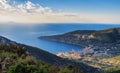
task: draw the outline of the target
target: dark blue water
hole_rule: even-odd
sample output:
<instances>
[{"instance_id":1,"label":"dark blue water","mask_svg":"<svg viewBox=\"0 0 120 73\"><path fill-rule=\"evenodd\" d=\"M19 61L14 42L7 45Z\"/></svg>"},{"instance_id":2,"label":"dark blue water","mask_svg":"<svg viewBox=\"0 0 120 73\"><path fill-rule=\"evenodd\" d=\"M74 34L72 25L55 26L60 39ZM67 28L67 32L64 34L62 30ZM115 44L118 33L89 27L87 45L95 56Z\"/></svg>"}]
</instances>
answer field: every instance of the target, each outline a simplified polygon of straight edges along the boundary
<instances>
[{"instance_id":1,"label":"dark blue water","mask_svg":"<svg viewBox=\"0 0 120 73\"><path fill-rule=\"evenodd\" d=\"M100 30L104 29L118 27L116 28L120 27L120 25L112 25L96 24L38 24L30 25L26 24L26 25L15 24L11 25L13 24L7 25L9 24L0 24L0 35L3 36L4 36L10 39L19 43L21 43L37 47L50 52L54 54L55 54L59 52L67 52L72 50L73 49L77 51L81 51L82 49L82 47L68 44L55 42L39 39L37 38L40 36L52 35L61 34L72 31L77 30Z\"/></svg>"}]
</instances>

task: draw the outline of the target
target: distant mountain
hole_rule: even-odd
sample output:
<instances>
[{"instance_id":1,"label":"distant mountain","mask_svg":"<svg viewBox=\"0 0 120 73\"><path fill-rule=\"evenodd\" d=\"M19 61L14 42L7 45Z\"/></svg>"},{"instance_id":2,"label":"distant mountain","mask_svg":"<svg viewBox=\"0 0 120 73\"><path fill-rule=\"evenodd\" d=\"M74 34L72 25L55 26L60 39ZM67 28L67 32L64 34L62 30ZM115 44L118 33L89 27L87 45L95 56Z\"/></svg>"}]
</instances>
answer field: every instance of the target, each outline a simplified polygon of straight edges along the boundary
<instances>
[{"instance_id":1,"label":"distant mountain","mask_svg":"<svg viewBox=\"0 0 120 73\"><path fill-rule=\"evenodd\" d=\"M74 45L75 42L74 41L85 40L89 40L90 41L94 40L103 42L107 42L107 43L111 42L115 42L120 40L120 28L115 28L111 29L97 31L95 30L79 30L67 33L60 35L46 36L42 36L38 38L42 38L50 40L57 41L57 40L63 42L61 41L65 42L63 41L69 41L67 40L71 41L71 43L73 42ZM77 45L82 44L82 43L77 42L79 43L76 42ZM72 41L70 40L74 40Z\"/></svg>"},{"instance_id":2,"label":"distant mountain","mask_svg":"<svg viewBox=\"0 0 120 73\"><path fill-rule=\"evenodd\" d=\"M95 68L92 67L82 63L79 63L65 59L63 59L57 56L45 51L35 47L33 47L26 45L17 43L8 39L4 37L0 36L0 73L2 72L3 73L7 73L8 70L8 73L16 73L17 70L17 73L35 73L33 72L38 73L97 73L101 72L103 73L103 71L99 69Z\"/></svg>"},{"instance_id":3,"label":"distant mountain","mask_svg":"<svg viewBox=\"0 0 120 73\"><path fill-rule=\"evenodd\" d=\"M40 39L44 39L53 41L66 43L71 44L82 46L86 47L87 46L92 45L94 50L98 52L102 51L103 53L107 52L107 56L105 53L103 57L109 57L117 55L120 55L120 47L119 49L120 45L120 28L112 28L110 29L102 30L98 31L94 30L79 30L67 33L60 35L46 36L42 36L38 38ZM98 55L97 56L94 52L93 56L96 57L100 57L101 55L102 54Z\"/></svg>"}]
</instances>

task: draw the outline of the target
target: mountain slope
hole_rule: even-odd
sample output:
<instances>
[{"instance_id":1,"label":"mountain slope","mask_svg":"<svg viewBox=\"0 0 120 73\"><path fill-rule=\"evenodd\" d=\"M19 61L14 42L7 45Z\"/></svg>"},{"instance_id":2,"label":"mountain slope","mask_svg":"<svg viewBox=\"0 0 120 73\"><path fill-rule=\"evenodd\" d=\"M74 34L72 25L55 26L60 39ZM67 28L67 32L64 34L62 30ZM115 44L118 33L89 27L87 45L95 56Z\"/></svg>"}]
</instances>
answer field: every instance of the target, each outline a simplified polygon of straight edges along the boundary
<instances>
[{"instance_id":1,"label":"mountain slope","mask_svg":"<svg viewBox=\"0 0 120 73\"><path fill-rule=\"evenodd\" d=\"M46 36L42 36L38 38L40 39L44 39L53 41L66 43L70 44L79 45L77 46L82 46L86 47L87 46L92 45L94 50L98 52L101 51L104 53L107 51L108 56L109 54L108 58L110 56L120 55L120 47L119 49L120 45L120 28L111 28L113 29L99 30L101 31L91 30L79 30L67 33L60 35ZM95 54L94 56L96 56Z\"/></svg>"},{"instance_id":2,"label":"mountain slope","mask_svg":"<svg viewBox=\"0 0 120 73\"><path fill-rule=\"evenodd\" d=\"M24 68L28 67L27 68L31 69L31 66L33 69L34 67L33 72L35 68L36 71L39 71L39 66L41 67L42 65L42 69L48 69L48 72L44 72L46 73L50 73L49 70L50 67L50 71L52 66L53 68L54 66L56 71L57 69L57 72L55 72L53 71L54 69L52 71L54 72L50 72L53 73L58 73L60 70L60 73L64 73L65 68L65 72L66 71L65 73L70 73L71 72L72 73L76 72L77 73L97 73L102 71L100 69L99 72L97 68L94 68L82 63L77 63L73 61L70 61L66 59L63 59L57 56L40 49L33 47L22 44L17 43L1 36L0 39L0 70L1 68L3 73L3 71L7 71L9 69L10 72L9 73L10 73L12 72L10 71L14 71L14 72L11 73L16 73L14 70L14 68L18 70L18 73L20 69L16 67L19 67L20 65L20 68L27 70ZM67 66L68 66L67 68L71 67L70 68L70 72L68 68L67 70L66 67ZM40 73L42 72L37 72ZM44 73L43 71L42 73ZM71 70L72 68L72 71Z\"/></svg>"},{"instance_id":3,"label":"mountain slope","mask_svg":"<svg viewBox=\"0 0 120 73\"><path fill-rule=\"evenodd\" d=\"M44 51L41 49L34 47L22 44L17 43L8 39L4 37L0 36L0 44L13 45L17 46L21 46L25 48L27 48L27 52L32 55L41 60L42 61L46 62L53 65L56 65L57 60L58 60L62 59L48 52ZM50 60L49 58L50 56ZM62 63L61 65L63 65ZM49 63L49 61L50 61L50 62ZM58 64L59 64L59 63L58 62Z\"/></svg>"},{"instance_id":4,"label":"mountain slope","mask_svg":"<svg viewBox=\"0 0 120 73\"><path fill-rule=\"evenodd\" d=\"M63 67L61 68L56 66L50 65L46 64L48 63L44 63L40 61L39 61L34 57L31 55L27 53L27 49L25 47L18 45L12 45L0 44L0 73L56 73L66 70L64 71L68 73L70 72L72 73L75 67L73 67L70 69L67 67Z\"/></svg>"}]
</instances>

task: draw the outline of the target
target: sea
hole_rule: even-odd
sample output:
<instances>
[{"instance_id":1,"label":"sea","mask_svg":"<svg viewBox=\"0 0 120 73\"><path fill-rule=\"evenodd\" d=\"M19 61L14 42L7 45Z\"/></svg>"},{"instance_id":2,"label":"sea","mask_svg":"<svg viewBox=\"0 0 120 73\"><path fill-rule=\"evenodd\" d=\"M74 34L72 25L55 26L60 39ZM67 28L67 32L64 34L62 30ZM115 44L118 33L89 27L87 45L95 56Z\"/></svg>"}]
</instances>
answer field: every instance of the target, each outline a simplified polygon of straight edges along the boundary
<instances>
[{"instance_id":1,"label":"sea","mask_svg":"<svg viewBox=\"0 0 120 73\"><path fill-rule=\"evenodd\" d=\"M120 25L116 24L91 24L69 23L58 23L42 24L17 24L13 23L15 24L0 24L0 36L3 36L9 39L18 43L20 43L32 46L37 47L44 50L54 54L57 54L59 52L69 52L73 50L77 51L77 52L82 50L83 48L83 47L70 44L63 43L50 41L42 39L38 39L38 37L42 36L46 36L57 35L62 34L73 31L78 30L101 30L111 28L119 28L120 26Z\"/></svg>"}]
</instances>

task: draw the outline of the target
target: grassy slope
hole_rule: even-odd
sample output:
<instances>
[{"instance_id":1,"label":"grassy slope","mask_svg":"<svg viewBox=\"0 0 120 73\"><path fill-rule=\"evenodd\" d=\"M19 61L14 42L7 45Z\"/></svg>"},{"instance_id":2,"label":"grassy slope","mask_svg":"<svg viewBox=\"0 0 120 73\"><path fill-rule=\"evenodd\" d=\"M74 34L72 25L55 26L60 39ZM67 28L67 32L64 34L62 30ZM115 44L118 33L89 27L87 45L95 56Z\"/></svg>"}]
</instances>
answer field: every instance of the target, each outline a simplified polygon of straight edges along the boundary
<instances>
[{"instance_id":1,"label":"grassy slope","mask_svg":"<svg viewBox=\"0 0 120 73\"><path fill-rule=\"evenodd\" d=\"M108 70L108 73L120 73L120 56L115 56L115 57L104 60L106 63L109 63L117 67L113 68L112 68Z\"/></svg>"},{"instance_id":2,"label":"grassy slope","mask_svg":"<svg viewBox=\"0 0 120 73\"><path fill-rule=\"evenodd\" d=\"M67 67L60 68L60 67L49 65L40 61L37 60L37 59L32 56L28 54L25 53L27 52L26 48L23 48L25 47L18 45L20 46L16 45L18 46L14 45L4 45L6 44L2 45L4 44L0 45L0 73L8 73L6 72L11 73L57 73L63 71L65 70L63 69L67 69L64 71L68 73L68 72L72 73L74 69L72 68L70 69Z\"/></svg>"},{"instance_id":3,"label":"grassy slope","mask_svg":"<svg viewBox=\"0 0 120 73\"><path fill-rule=\"evenodd\" d=\"M101 60L102 62L111 64L111 65L120 67L120 56L116 56L114 57Z\"/></svg>"}]
</instances>

